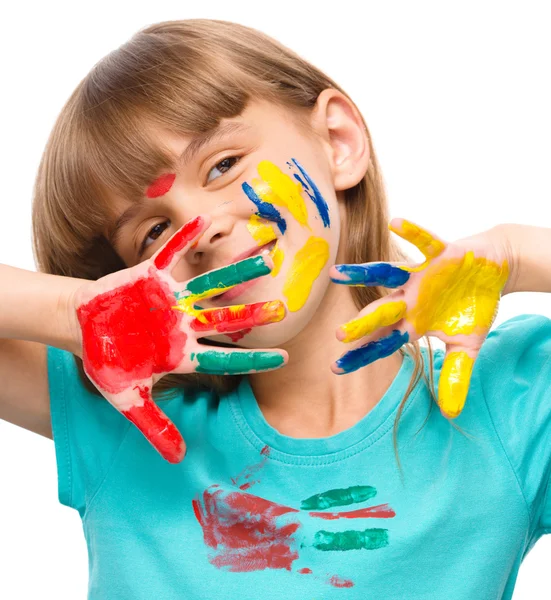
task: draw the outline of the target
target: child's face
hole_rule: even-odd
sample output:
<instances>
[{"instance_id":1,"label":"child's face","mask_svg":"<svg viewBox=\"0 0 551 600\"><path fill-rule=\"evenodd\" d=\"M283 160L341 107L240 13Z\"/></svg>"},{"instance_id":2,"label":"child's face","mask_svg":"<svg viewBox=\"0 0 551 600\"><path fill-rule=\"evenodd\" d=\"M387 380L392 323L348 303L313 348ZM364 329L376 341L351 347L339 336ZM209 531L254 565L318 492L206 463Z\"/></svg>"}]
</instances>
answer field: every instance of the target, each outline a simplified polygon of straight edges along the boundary
<instances>
[{"instance_id":1,"label":"child's face","mask_svg":"<svg viewBox=\"0 0 551 600\"><path fill-rule=\"evenodd\" d=\"M239 117L222 120L221 125L231 123L246 126L246 130L235 130L203 147L188 163L172 174L165 174L144 191L146 201L141 213L129 222L120 233L116 249L129 267L150 257L187 221L200 214L210 214L212 223L196 246L177 264L172 274L177 281L185 281L200 274L261 252L269 252L276 266L272 273L199 304L205 308L281 299L287 305L287 316L281 322L255 328L244 335L216 336L211 339L246 347L269 347L282 345L297 335L308 323L318 308L329 284L328 270L335 261L339 242L340 216L328 155L318 140L304 134L281 109L267 102L251 102ZM191 141L160 130L157 137L179 157ZM119 202L118 215L131 205ZM146 248L140 256L140 246L145 241Z\"/></svg>"}]
</instances>

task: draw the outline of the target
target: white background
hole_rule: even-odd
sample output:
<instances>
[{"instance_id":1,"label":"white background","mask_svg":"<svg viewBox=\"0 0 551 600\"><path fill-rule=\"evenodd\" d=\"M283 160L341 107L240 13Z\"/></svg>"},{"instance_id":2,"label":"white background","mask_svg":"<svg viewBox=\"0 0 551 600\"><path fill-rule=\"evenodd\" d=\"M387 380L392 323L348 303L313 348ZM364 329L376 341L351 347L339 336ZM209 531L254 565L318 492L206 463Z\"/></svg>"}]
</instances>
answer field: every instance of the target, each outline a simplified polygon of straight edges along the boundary
<instances>
[{"instance_id":1,"label":"white background","mask_svg":"<svg viewBox=\"0 0 551 600\"><path fill-rule=\"evenodd\" d=\"M265 31L304 56L333 77L354 98L370 128L386 181L392 215L410 218L451 240L484 230L500 222L515 222L551 227L551 108L550 75L551 41L547 2L362 2L341 0L335 3L261 2L152 2L143 4L96 0L92 2L11 2L0 9L1 127L0 263L35 270L31 249L31 196L34 177L49 131L66 99L93 64L145 25L161 20L203 17L236 21ZM0 599L50 598L84 599L87 587L87 556L78 513L58 504L53 442L0 421ZM541 539L521 567L514 599L550 599L551 581L547 575L551 558L551 539ZM495 326L516 314L536 312L551 317L551 296L525 293L504 297Z\"/></svg>"}]
</instances>

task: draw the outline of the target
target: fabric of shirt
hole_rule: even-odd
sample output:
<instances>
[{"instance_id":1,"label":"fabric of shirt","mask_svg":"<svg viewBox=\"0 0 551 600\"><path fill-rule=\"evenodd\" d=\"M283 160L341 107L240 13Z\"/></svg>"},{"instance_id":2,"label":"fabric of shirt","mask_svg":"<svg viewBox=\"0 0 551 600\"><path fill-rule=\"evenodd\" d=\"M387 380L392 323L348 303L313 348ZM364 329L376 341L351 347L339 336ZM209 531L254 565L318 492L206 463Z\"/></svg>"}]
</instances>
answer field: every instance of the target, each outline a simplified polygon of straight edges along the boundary
<instances>
[{"instance_id":1,"label":"fabric of shirt","mask_svg":"<svg viewBox=\"0 0 551 600\"><path fill-rule=\"evenodd\" d=\"M538 539L551 530L551 494L547 494L551 460L551 318L526 314L512 318L491 331L475 363L464 409L455 420L443 418L422 377L409 397L399 421L398 446L402 477L395 458L392 433L396 415L413 373L414 359L405 354L399 371L380 401L352 427L325 438L294 438L281 433L267 422L245 377L234 392L219 396L211 391L177 391L176 397L158 402L186 439L188 451L182 463L170 464L159 455L136 428L101 397L88 392L79 378L72 354L48 346L48 373L60 502L80 513L89 557L89 600L214 599L243 600L400 599L492 600L511 597L521 562ZM433 374L436 390L445 352L439 349L434 352ZM424 371L430 376L428 359Z\"/></svg>"}]
</instances>

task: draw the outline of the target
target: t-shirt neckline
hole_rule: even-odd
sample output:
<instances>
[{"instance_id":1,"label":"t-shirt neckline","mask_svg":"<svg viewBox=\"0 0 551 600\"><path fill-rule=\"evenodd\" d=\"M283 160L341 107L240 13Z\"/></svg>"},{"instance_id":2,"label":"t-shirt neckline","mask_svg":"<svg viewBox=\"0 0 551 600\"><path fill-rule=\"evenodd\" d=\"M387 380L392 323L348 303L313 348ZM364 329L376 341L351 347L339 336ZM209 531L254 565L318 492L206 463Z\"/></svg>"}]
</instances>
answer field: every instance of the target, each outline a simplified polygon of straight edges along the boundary
<instances>
[{"instance_id":1,"label":"t-shirt neckline","mask_svg":"<svg viewBox=\"0 0 551 600\"><path fill-rule=\"evenodd\" d=\"M382 437L393 425L395 414L408 386L414 367L414 359L406 352L399 370L379 402L363 417L351 427L331 436L320 438L296 438L282 434L267 422L256 400L248 377L244 377L236 389L227 396L233 415L241 431L249 441L260 451L268 444L270 450L270 458L284 462L298 464L320 464L341 460L361 451ZM404 408L404 413L420 389L419 383L412 392ZM425 355L426 349L420 348Z\"/></svg>"}]
</instances>

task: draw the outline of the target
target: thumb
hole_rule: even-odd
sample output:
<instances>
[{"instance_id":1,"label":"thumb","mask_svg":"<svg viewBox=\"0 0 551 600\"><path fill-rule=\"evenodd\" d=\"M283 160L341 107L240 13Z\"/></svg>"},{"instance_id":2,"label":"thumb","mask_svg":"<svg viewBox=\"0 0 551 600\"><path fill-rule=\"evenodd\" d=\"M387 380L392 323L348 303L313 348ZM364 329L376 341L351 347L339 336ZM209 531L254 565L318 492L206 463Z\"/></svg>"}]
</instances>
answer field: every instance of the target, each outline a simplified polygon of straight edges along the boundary
<instances>
[{"instance_id":1,"label":"thumb","mask_svg":"<svg viewBox=\"0 0 551 600\"><path fill-rule=\"evenodd\" d=\"M479 351L453 344L446 344L446 353L442 367L438 388L438 402L442 415L449 418L454 418L458 416L463 409L465 403L469 388L473 366Z\"/></svg>"}]
</instances>

